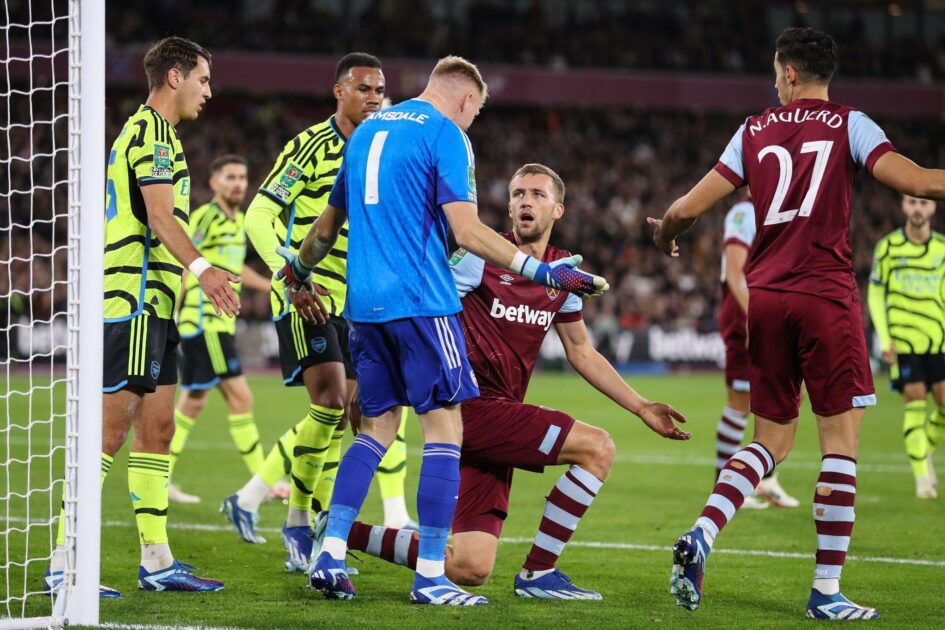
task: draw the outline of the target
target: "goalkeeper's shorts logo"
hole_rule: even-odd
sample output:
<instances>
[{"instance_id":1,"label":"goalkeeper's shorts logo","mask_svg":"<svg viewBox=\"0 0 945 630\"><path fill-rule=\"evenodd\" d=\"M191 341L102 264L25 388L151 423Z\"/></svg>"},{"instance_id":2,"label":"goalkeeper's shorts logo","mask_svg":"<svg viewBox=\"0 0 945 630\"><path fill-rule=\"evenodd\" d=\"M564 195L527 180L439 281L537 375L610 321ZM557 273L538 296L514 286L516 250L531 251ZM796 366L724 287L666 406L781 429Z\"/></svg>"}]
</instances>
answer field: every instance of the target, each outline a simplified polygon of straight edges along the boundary
<instances>
[{"instance_id":1,"label":"goalkeeper's shorts logo","mask_svg":"<svg viewBox=\"0 0 945 630\"><path fill-rule=\"evenodd\" d=\"M325 337L316 337L311 340L311 346L314 352L319 354L325 351L327 345L327 341Z\"/></svg>"},{"instance_id":2,"label":"goalkeeper's shorts logo","mask_svg":"<svg viewBox=\"0 0 945 630\"><path fill-rule=\"evenodd\" d=\"M157 361L152 361L150 368L150 374L153 379L158 379L160 372L161 364Z\"/></svg>"}]
</instances>

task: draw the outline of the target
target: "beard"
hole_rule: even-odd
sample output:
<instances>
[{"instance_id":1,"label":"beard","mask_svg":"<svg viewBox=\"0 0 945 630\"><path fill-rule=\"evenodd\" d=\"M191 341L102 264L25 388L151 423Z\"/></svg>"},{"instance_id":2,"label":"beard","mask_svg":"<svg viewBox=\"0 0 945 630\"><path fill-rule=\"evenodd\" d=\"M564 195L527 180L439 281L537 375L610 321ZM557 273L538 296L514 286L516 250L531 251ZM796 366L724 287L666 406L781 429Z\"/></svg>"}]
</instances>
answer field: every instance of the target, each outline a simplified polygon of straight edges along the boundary
<instances>
[{"instance_id":1,"label":"beard","mask_svg":"<svg viewBox=\"0 0 945 630\"><path fill-rule=\"evenodd\" d=\"M925 217L921 215L909 215L909 221L912 226L917 228L923 227L931 221L931 217Z\"/></svg>"},{"instance_id":2,"label":"beard","mask_svg":"<svg viewBox=\"0 0 945 630\"><path fill-rule=\"evenodd\" d=\"M533 225L527 228L523 228L518 225L514 225L513 230L520 244L526 244L536 242L540 240L544 231L541 227L534 223Z\"/></svg>"},{"instance_id":3,"label":"beard","mask_svg":"<svg viewBox=\"0 0 945 630\"><path fill-rule=\"evenodd\" d=\"M230 194L232 195L223 196L224 201L229 205L237 208L241 207L242 203L245 198L245 194L235 195L237 194Z\"/></svg>"}]
</instances>

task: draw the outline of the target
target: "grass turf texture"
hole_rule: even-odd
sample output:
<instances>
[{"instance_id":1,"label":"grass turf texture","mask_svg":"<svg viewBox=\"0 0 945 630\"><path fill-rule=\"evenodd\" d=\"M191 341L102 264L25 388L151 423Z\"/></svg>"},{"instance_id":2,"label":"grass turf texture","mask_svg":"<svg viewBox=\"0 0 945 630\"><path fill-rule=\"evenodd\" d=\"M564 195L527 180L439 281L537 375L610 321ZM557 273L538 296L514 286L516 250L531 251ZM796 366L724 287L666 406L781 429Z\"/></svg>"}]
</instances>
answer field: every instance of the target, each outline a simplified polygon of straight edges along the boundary
<instances>
[{"instance_id":1,"label":"grass turf texture","mask_svg":"<svg viewBox=\"0 0 945 630\"><path fill-rule=\"evenodd\" d=\"M127 445L116 457L103 496L102 581L124 592L122 600L102 602L101 620L110 623L246 627L358 627L393 622L399 627L484 626L525 627L595 625L640 626L651 623L680 626L697 622L704 627L790 626L811 623L803 618L814 558L725 554L726 550L759 550L813 555L816 542L810 504L820 460L813 417L804 409L794 452L779 470L781 482L803 504L796 510L744 511L725 529L708 564L703 608L693 614L675 606L667 589L673 541L695 520L713 484L714 430L725 399L721 375L682 375L630 379L646 397L672 403L687 415L694 438L687 443L665 441L573 375L536 375L528 401L554 407L611 431L619 450L610 478L565 551L560 566L578 585L603 592L603 602L554 602L518 599L511 587L540 519L544 498L564 468L552 468L544 476L518 471L503 536L516 540L500 544L494 575L478 592L491 598L491 606L477 609L435 609L408 605L411 572L370 557L359 566L358 597L352 602L326 601L308 589L304 577L282 571L283 552L277 531L286 515L284 505L269 503L261 509L261 525L269 543L256 546L241 543L233 530L212 531L227 524L217 509L220 500L244 483L247 472L229 437L221 398L215 393L191 435L174 479L187 491L204 497L201 505L170 505L170 539L176 558L199 565L199 573L226 581L225 591L209 594L156 594L137 591L138 545L126 482ZM917 501L901 440L901 400L878 379L879 406L867 413L862 434L856 523L850 555L945 562L945 538L941 537L944 502ZM942 568L849 559L842 588L852 600L878 608L883 626L944 627ZM307 403L301 389L286 390L275 376L253 376L249 379L256 400L257 420L266 448L305 412ZM406 492L412 514L419 465L420 431L415 420L408 429L409 467ZM36 400L30 413L23 398L15 398L10 408L10 420L48 417L48 404ZM1 593L22 593L23 571L13 567L0 573ZM16 499L0 511L0 518L13 517L5 526L22 527L26 502ZM0 469L0 489L25 487L24 468ZM361 514L369 522L381 522L382 510L375 484ZM0 541L11 559L22 560L25 537L15 533ZM49 514L50 493L37 493L29 503L33 520ZM49 535L35 528L30 537L31 557L46 553ZM48 615L48 599L38 596L27 599L27 615ZM38 591L45 562L30 563L27 584ZM659 550L581 546L583 542L662 546ZM33 432L33 454L45 452L49 429ZM48 466L33 465L33 487L48 484ZM26 454L25 432L14 433L10 455ZM25 380L15 379L11 386L25 388Z\"/></svg>"}]
</instances>

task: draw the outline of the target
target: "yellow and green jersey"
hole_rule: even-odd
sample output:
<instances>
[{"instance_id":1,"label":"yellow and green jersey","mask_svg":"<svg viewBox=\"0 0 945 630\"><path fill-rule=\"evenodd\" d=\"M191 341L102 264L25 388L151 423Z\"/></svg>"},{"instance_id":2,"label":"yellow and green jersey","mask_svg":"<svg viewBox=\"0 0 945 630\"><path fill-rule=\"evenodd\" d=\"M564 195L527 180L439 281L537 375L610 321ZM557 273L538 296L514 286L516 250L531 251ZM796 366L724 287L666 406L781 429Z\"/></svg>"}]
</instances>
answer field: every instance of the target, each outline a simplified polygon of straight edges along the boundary
<instances>
[{"instance_id":1,"label":"yellow and green jersey","mask_svg":"<svg viewBox=\"0 0 945 630\"><path fill-rule=\"evenodd\" d=\"M346 139L336 125L334 116L323 122L309 127L287 143L247 211L246 231L256 250L274 274L286 263L274 250L279 246L285 246L296 252L312 225L324 210L342 161L343 149ZM348 229L345 223L334 246L313 272L312 280L330 290L331 296L324 298L333 315L341 317L346 295L346 262L348 246ZM273 276L273 289L271 296L273 318L279 320L294 309L286 295L283 283Z\"/></svg>"},{"instance_id":2,"label":"yellow and green jersey","mask_svg":"<svg viewBox=\"0 0 945 630\"><path fill-rule=\"evenodd\" d=\"M128 320L143 312L162 319L173 319L176 301L181 285L182 266L151 231L141 188L148 185L173 184L174 216L186 227L188 221L190 182L185 155L174 127L150 107L143 105L127 121L112 146L108 162L106 188L104 270L104 314L106 323Z\"/></svg>"},{"instance_id":3,"label":"yellow and green jersey","mask_svg":"<svg viewBox=\"0 0 945 630\"><path fill-rule=\"evenodd\" d=\"M232 219L214 200L191 212L188 232L195 246L204 258L215 267L223 269L235 275L242 275L247 248L244 226L244 214L238 210ZM185 281L181 308L178 318L178 328L182 337L196 336L206 330L235 334L236 318L217 315L201 288L195 275L188 274ZM239 297L241 284L231 285Z\"/></svg>"},{"instance_id":4,"label":"yellow and green jersey","mask_svg":"<svg viewBox=\"0 0 945 630\"><path fill-rule=\"evenodd\" d=\"M927 242L919 243L910 240L902 228L884 237L875 248L869 291L869 306L871 317L884 349L888 348L890 340L895 342L898 353L923 354L945 352L945 236L934 231Z\"/></svg>"}]
</instances>

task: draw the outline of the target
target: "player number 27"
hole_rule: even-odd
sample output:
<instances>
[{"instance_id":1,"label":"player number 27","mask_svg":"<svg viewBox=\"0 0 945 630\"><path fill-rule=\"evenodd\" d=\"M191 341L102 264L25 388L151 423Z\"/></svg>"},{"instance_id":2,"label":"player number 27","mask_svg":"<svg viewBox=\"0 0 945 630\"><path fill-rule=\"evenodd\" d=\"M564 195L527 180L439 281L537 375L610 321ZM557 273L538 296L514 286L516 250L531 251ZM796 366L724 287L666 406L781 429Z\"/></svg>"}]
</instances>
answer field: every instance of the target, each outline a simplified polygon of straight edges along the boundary
<instances>
[{"instance_id":1,"label":"player number 27","mask_svg":"<svg viewBox=\"0 0 945 630\"><path fill-rule=\"evenodd\" d=\"M782 207L791 185L793 173L793 164L791 155L784 147L777 145L770 145L763 148L758 155L759 162L763 161L766 156L773 155L777 158L780 169L777 187L772 201L765 218L764 225L772 225L790 222L796 216L809 217L821 185L831 150L833 146L833 141L810 141L803 143L800 153L816 153L810 184L799 208L782 211Z\"/></svg>"},{"instance_id":2,"label":"player number 27","mask_svg":"<svg viewBox=\"0 0 945 630\"><path fill-rule=\"evenodd\" d=\"M365 196L364 201L365 205L374 205L379 203L379 182L378 184L380 161L381 156L389 131L377 131L372 140L369 150L366 167L365 190Z\"/></svg>"}]
</instances>

